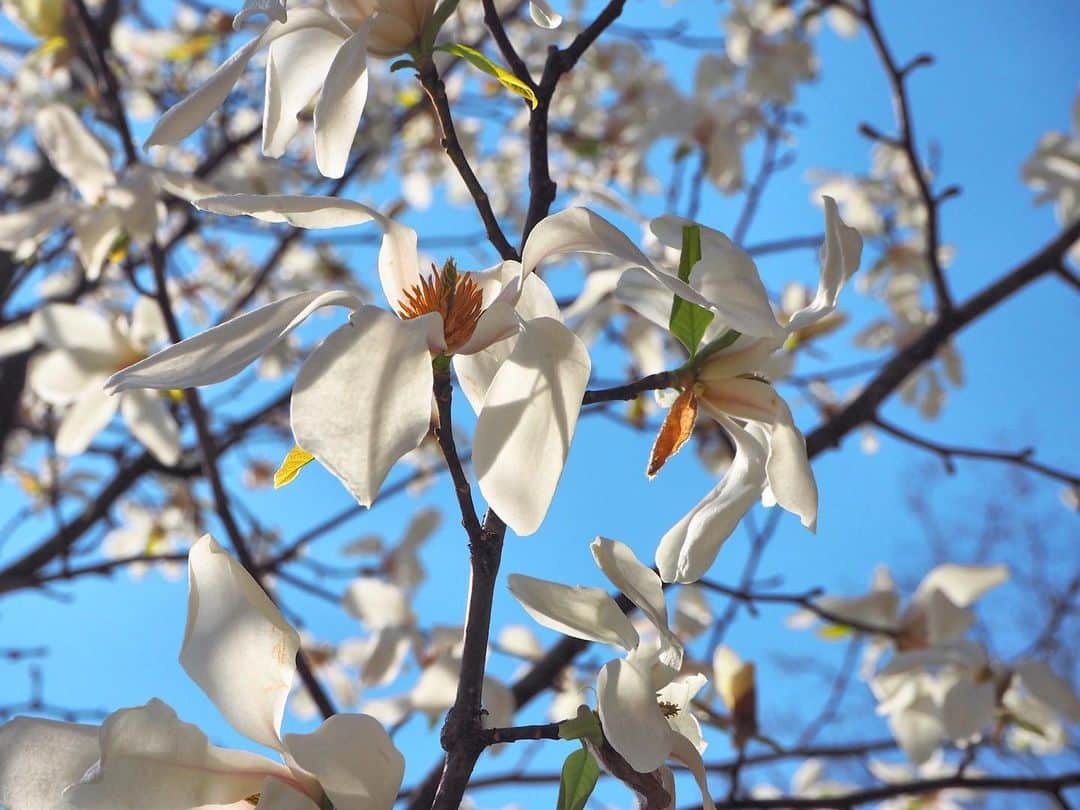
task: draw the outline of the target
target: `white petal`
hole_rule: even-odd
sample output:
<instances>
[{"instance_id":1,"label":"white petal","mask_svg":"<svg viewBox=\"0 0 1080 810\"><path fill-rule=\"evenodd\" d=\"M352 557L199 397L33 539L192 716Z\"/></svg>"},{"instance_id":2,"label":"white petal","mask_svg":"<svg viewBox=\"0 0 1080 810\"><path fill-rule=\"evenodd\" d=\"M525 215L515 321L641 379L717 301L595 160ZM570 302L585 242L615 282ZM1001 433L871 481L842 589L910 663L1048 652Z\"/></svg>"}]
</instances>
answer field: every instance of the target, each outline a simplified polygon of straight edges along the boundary
<instances>
[{"instance_id":1,"label":"white petal","mask_svg":"<svg viewBox=\"0 0 1080 810\"><path fill-rule=\"evenodd\" d=\"M168 466L174 466L180 458L179 428L160 396L145 390L126 391L120 397L121 414L132 433L151 453L158 461Z\"/></svg>"},{"instance_id":2,"label":"white petal","mask_svg":"<svg viewBox=\"0 0 1080 810\"><path fill-rule=\"evenodd\" d=\"M711 253L706 255L692 268L689 284L712 303L718 319L723 325L750 336L783 338L785 331L776 320L767 293L751 257L738 247L732 245L722 253Z\"/></svg>"},{"instance_id":3,"label":"white petal","mask_svg":"<svg viewBox=\"0 0 1080 810\"><path fill-rule=\"evenodd\" d=\"M102 269L121 230L121 222L119 213L112 205L101 208L84 210L72 220L78 256L89 280L93 281L100 277Z\"/></svg>"},{"instance_id":4,"label":"white petal","mask_svg":"<svg viewBox=\"0 0 1080 810\"><path fill-rule=\"evenodd\" d=\"M67 806L61 795L64 789L77 782L98 758L98 729L94 726L60 722L39 718L17 717L0 726L0 804L10 810L61 810Z\"/></svg>"},{"instance_id":5,"label":"white petal","mask_svg":"<svg viewBox=\"0 0 1080 810\"><path fill-rule=\"evenodd\" d=\"M412 625L414 618L406 594L397 586L373 577L362 577L353 581L347 589L343 601L343 606L348 613L358 619L369 629L376 630L389 627Z\"/></svg>"},{"instance_id":6,"label":"white petal","mask_svg":"<svg viewBox=\"0 0 1080 810\"><path fill-rule=\"evenodd\" d=\"M661 766L671 751L673 734L657 703L656 695L651 678L641 672L626 660L616 659L605 665L598 675L596 685L598 710L605 737L615 750L639 773L650 773Z\"/></svg>"},{"instance_id":7,"label":"white petal","mask_svg":"<svg viewBox=\"0 0 1080 810\"><path fill-rule=\"evenodd\" d=\"M621 542L597 536L590 546L595 561L611 582L636 605L661 633L668 633L668 615L661 582L657 574L640 562L629 547Z\"/></svg>"},{"instance_id":8,"label":"white petal","mask_svg":"<svg viewBox=\"0 0 1080 810\"><path fill-rule=\"evenodd\" d=\"M607 592L599 588L573 587L518 574L508 576L508 586L512 594L533 619L545 627L572 637L615 645L629 651L638 645L638 635L631 622Z\"/></svg>"},{"instance_id":9,"label":"white petal","mask_svg":"<svg viewBox=\"0 0 1080 810\"><path fill-rule=\"evenodd\" d=\"M0 358L5 358L28 351L36 345L36 337L28 321L23 320L0 327Z\"/></svg>"},{"instance_id":10,"label":"white petal","mask_svg":"<svg viewBox=\"0 0 1080 810\"><path fill-rule=\"evenodd\" d=\"M927 761L939 747L944 733L943 724L935 706L929 698L923 697L910 706L890 716L889 725L898 743L913 764L920 764Z\"/></svg>"},{"instance_id":11,"label":"white petal","mask_svg":"<svg viewBox=\"0 0 1080 810\"><path fill-rule=\"evenodd\" d=\"M353 201L327 196L236 194L197 199L193 204L201 210L226 215L247 215L262 221L274 223L288 223L298 228L323 229L346 227L386 218L373 208Z\"/></svg>"},{"instance_id":12,"label":"white petal","mask_svg":"<svg viewBox=\"0 0 1080 810\"><path fill-rule=\"evenodd\" d=\"M1080 699L1069 683L1059 676L1044 661L1024 660L1016 663L1014 669L1026 690L1035 698L1066 718L1072 723L1080 723Z\"/></svg>"},{"instance_id":13,"label":"white petal","mask_svg":"<svg viewBox=\"0 0 1080 810\"><path fill-rule=\"evenodd\" d=\"M814 298L808 306L792 314L787 327L791 331L803 328L817 322L835 310L840 290L849 277L857 270L861 258L862 240L857 230L846 225L840 218L835 200L825 195L824 200L826 218L825 241L822 253L822 269L818 288Z\"/></svg>"},{"instance_id":14,"label":"white petal","mask_svg":"<svg viewBox=\"0 0 1080 810\"><path fill-rule=\"evenodd\" d=\"M818 512L818 490L807 456L805 439L794 425L790 410L782 400L778 417L769 434L769 453L767 463L767 477L773 496L778 504L787 511L799 516L803 526L816 532Z\"/></svg>"},{"instance_id":15,"label":"white petal","mask_svg":"<svg viewBox=\"0 0 1080 810\"><path fill-rule=\"evenodd\" d=\"M89 132L78 115L70 108L61 104L51 104L41 109L35 117L35 128L38 143L54 168L77 189L86 202L93 203L99 199L106 188L115 182L108 151L96 137Z\"/></svg>"},{"instance_id":16,"label":"white petal","mask_svg":"<svg viewBox=\"0 0 1080 810\"><path fill-rule=\"evenodd\" d=\"M79 398L87 387L93 386L101 388L101 366L97 363L89 364L85 355L58 349L45 352L33 358L28 371L28 381L32 390L45 401L54 405L66 405Z\"/></svg>"},{"instance_id":17,"label":"white petal","mask_svg":"<svg viewBox=\"0 0 1080 810\"><path fill-rule=\"evenodd\" d=\"M322 86L335 56L343 41L338 33L317 28L310 28L279 39L270 46L267 62L263 114L262 153L269 157L281 157L299 127L298 114L305 109Z\"/></svg>"},{"instance_id":18,"label":"white petal","mask_svg":"<svg viewBox=\"0 0 1080 810\"><path fill-rule=\"evenodd\" d=\"M915 599L922 599L935 590L940 591L956 605L962 607L967 607L987 591L1009 580L1009 568L1003 564L983 566L947 563L938 566L926 575L917 589Z\"/></svg>"},{"instance_id":19,"label":"white petal","mask_svg":"<svg viewBox=\"0 0 1080 810\"><path fill-rule=\"evenodd\" d=\"M707 810L715 810L715 806L712 800L704 764L701 754L691 741L676 731L671 736L672 749L670 755L674 759L682 762L690 771L700 789L703 808Z\"/></svg>"},{"instance_id":20,"label":"white petal","mask_svg":"<svg viewBox=\"0 0 1080 810\"><path fill-rule=\"evenodd\" d=\"M716 487L671 529L662 538L656 553L656 562L662 579L666 582L690 583L700 579L712 565L721 547L746 512L758 498L765 481L765 450L750 434L730 420L724 418L721 423L735 442L736 454L724 477Z\"/></svg>"},{"instance_id":21,"label":"white petal","mask_svg":"<svg viewBox=\"0 0 1080 810\"><path fill-rule=\"evenodd\" d=\"M544 0L530 0L529 5L530 16L533 22L540 27L546 29L554 29L560 26L563 20L562 16L554 11L548 3Z\"/></svg>"},{"instance_id":22,"label":"white petal","mask_svg":"<svg viewBox=\"0 0 1080 810\"><path fill-rule=\"evenodd\" d=\"M180 660L186 672L207 695L232 727L252 740L272 748L280 748L279 731L287 696L292 683L300 638L266 594L245 570L207 534L190 549L188 614Z\"/></svg>"},{"instance_id":23,"label":"white petal","mask_svg":"<svg viewBox=\"0 0 1080 810\"><path fill-rule=\"evenodd\" d=\"M285 6L283 0L245 0L242 8L233 18L233 29L239 30L251 16L262 14L280 23L284 23L287 18Z\"/></svg>"},{"instance_id":24,"label":"white petal","mask_svg":"<svg viewBox=\"0 0 1080 810\"><path fill-rule=\"evenodd\" d=\"M322 92L314 112L315 148L317 165L323 176L337 178L344 174L349 154L367 98L369 80L366 63L367 27L363 26L343 43L331 63Z\"/></svg>"},{"instance_id":25,"label":"white petal","mask_svg":"<svg viewBox=\"0 0 1080 810\"><path fill-rule=\"evenodd\" d=\"M277 763L256 754L214 747L199 728L179 720L171 708L159 700L153 699L144 706L116 711L105 720L100 731L101 762L98 768L88 773L85 781L69 789L66 794L71 806L84 810L145 810L149 808L189 808L238 802L258 791L264 779L271 775L291 780L289 771Z\"/></svg>"},{"instance_id":26,"label":"white petal","mask_svg":"<svg viewBox=\"0 0 1080 810\"><path fill-rule=\"evenodd\" d=\"M56 435L56 449L59 454L66 456L74 456L83 453L98 433L111 421L119 403L101 387L101 381L97 380L85 389L63 417Z\"/></svg>"},{"instance_id":27,"label":"white petal","mask_svg":"<svg viewBox=\"0 0 1080 810\"><path fill-rule=\"evenodd\" d=\"M522 278L526 277L542 262L548 258L570 252L575 252L607 255L617 259L626 266L641 268L654 277L670 290L689 301L711 308L710 302L677 277L657 270L649 259L619 230L604 218L585 208L569 208L541 220L529 235L522 253Z\"/></svg>"},{"instance_id":28,"label":"white petal","mask_svg":"<svg viewBox=\"0 0 1080 810\"><path fill-rule=\"evenodd\" d=\"M268 777L263 783L259 792L258 810L319 810L318 805L297 787L272 777ZM221 810L248 810L249 803L245 802L237 807L230 806ZM217 810L217 808L201 808L201 810Z\"/></svg>"},{"instance_id":29,"label":"white petal","mask_svg":"<svg viewBox=\"0 0 1080 810\"><path fill-rule=\"evenodd\" d=\"M146 141L145 146L177 143L200 127L213 113L222 107L232 88L240 78L249 61L260 48L289 33L311 27L337 32L344 38L351 33L344 25L322 10L301 8L293 11L286 23L275 22L262 31L259 36L244 45L217 68L207 81L190 95L166 112L157 123Z\"/></svg>"},{"instance_id":30,"label":"white petal","mask_svg":"<svg viewBox=\"0 0 1080 810\"><path fill-rule=\"evenodd\" d=\"M89 308L68 304L50 304L36 311L30 320L31 328L39 341L50 348L63 349L86 361L80 365L90 366L95 362L108 364L125 351L125 342L116 329L100 315Z\"/></svg>"},{"instance_id":31,"label":"white petal","mask_svg":"<svg viewBox=\"0 0 1080 810\"><path fill-rule=\"evenodd\" d=\"M224 380L238 373L296 327L314 311L323 306L337 305L355 308L362 304L350 293L333 291L325 293L306 292L297 294L265 306L180 342L115 374L108 380L107 385L114 392L138 388L174 389L206 385Z\"/></svg>"},{"instance_id":32,"label":"white petal","mask_svg":"<svg viewBox=\"0 0 1080 810\"><path fill-rule=\"evenodd\" d=\"M426 436L430 425L433 376L428 348L425 318L405 322L376 307L362 307L354 312L350 323L331 334L309 357L298 374L293 390L291 420L296 443L312 454L344 484L363 506L370 506L390 469L401 457L418 446Z\"/></svg>"},{"instance_id":33,"label":"white petal","mask_svg":"<svg viewBox=\"0 0 1080 810\"><path fill-rule=\"evenodd\" d=\"M615 297L621 303L629 307L665 332L669 329L671 312L674 294L654 276L638 268L630 268L619 277L615 290Z\"/></svg>"},{"instance_id":34,"label":"white petal","mask_svg":"<svg viewBox=\"0 0 1080 810\"><path fill-rule=\"evenodd\" d=\"M168 339L168 332L160 306L155 299L145 296L139 296L133 308L128 336L129 340L139 348L148 348Z\"/></svg>"},{"instance_id":35,"label":"white petal","mask_svg":"<svg viewBox=\"0 0 1080 810\"><path fill-rule=\"evenodd\" d=\"M61 196L8 213L0 214L0 249L13 252L18 250L26 243L36 244L67 222L72 214L73 202Z\"/></svg>"},{"instance_id":36,"label":"white petal","mask_svg":"<svg viewBox=\"0 0 1080 810\"><path fill-rule=\"evenodd\" d=\"M561 323L548 317L527 322L509 358L503 363L488 390L477 420L472 458L481 491L491 507L518 535L530 535L541 525L553 497L567 457L592 364L584 344Z\"/></svg>"},{"instance_id":37,"label":"white petal","mask_svg":"<svg viewBox=\"0 0 1080 810\"><path fill-rule=\"evenodd\" d=\"M953 683L944 696L942 704L942 719L946 736L955 741L963 741L975 736L990 724L994 719L995 701L995 687L992 682L976 683L961 677Z\"/></svg>"},{"instance_id":38,"label":"white petal","mask_svg":"<svg viewBox=\"0 0 1080 810\"><path fill-rule=\"evenodd\" d=\"M379 722L369 715L338 714L324 721L314 733L286 735L286 746L297 764L315 776L337 810L382 810L393 806L403 777L405 760Z\"/></svg>"}]
</instances>

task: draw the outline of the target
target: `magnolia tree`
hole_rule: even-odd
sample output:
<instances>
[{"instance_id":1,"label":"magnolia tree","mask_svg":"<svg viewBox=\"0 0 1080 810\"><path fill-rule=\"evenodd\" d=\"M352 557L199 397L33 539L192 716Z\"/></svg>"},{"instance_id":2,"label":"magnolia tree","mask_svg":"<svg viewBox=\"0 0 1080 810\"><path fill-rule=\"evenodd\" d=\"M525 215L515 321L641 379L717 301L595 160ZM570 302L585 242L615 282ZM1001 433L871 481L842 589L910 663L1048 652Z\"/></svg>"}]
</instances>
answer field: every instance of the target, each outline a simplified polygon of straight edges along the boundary
<instances>
[{"instance_id":1,"label":"magnolia tree","mask_svg":"<svg viewBox=\"0 0 1080 810\"><path fill-rule=\"evenodd\" d=\"M119 622L81 588L104 575L131 592L187 576L187 611L178 665L216 708L217 718L157 699L95 711L93 694L54 706L44 695L48 645L7 647L0 741L0 803L9 810L454 808L477 805L785 808L1067 806L1080 781L1072 726L1080 721L1071 648L1080 585L1074 547L1005 520L1047 486L1074 509L1079 478L1035 450L962 445L931 425L965 377L956 338L1040 282L1062 299L1080 288L1080 106L1070 132L1050 132L1015 160L1037 201L1056 205L1056 233L1026 246L988 221L980 237L1025 258L987 267L958 295L943 212L966 203L931 145L917 138L909 85L934 71L930 55L895 51L871 0L746 0L680 3L480 0L246 0L242 8L113 0L5 0L0 233L0 440L6 521L0 541L1 622L33 622L17 601L29 595L76 597L82 624ZM1024 474L996 491L1009 544L938 536L931 566L910 554L854 594L840 564L815 567L813 588L794 589L770 573L767 553L789 544L839 564L861 541L842 536L822 477L821 514L813 461L830 454L865 466L883 437L953 465L966 459ZM818 41L839 36L864 49L865 72L837 84L878 86L893 106L860 125L865 150L848 164L810 174L801 197L820 223L809 236L775 218L769 243L747 240L770 188L795 164L800 134L841 124L804 117L798 99L819 73ZM999 611L976 621L975 603L1011 587L1022 596L1024 630ZM555 520L573 464L587 468L594 491L573 506L573 521ZM407 528L398 540L352 531L389 502ZM601 500L613 501L639 534L613 539ZM934 524L930 502L894 495L895 508ZM895 399L914 407L901 425L881 411ZM1013 387L1039 368L994 368ZM98 646L102 672L133 666ZM32 674L30 700L16 696L14 672ZM348 616L300 610L320 600ZM810 652L783 666L786 646ZM795 695L794 713L773 710Z\"/></svg>"}]
</instances>

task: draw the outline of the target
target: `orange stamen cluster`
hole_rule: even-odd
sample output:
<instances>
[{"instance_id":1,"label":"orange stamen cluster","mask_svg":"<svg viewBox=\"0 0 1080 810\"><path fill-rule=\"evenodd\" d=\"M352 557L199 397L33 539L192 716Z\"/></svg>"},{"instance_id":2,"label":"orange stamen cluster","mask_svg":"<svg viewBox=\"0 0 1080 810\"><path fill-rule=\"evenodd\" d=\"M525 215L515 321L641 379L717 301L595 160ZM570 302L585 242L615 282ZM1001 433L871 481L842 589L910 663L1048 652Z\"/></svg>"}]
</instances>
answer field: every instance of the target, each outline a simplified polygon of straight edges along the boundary
<instances>
[{"instance_id":1,"label":"orange stamen cluster","mask_svg":"<svg viewBox=\"0 0 1080 810\"><path fill-rule=\"evenodd\" d=\"M421 278L419 283L404 293L404 299L397 302L398 315L407 320L437 311L442 316L445 341L448 353L453 353L462 347L472 335L483 309L483 293L470 274L459 274L453 259L448 259L441 270L432 265L432 274Z\"/></svg>"}]
</instances>

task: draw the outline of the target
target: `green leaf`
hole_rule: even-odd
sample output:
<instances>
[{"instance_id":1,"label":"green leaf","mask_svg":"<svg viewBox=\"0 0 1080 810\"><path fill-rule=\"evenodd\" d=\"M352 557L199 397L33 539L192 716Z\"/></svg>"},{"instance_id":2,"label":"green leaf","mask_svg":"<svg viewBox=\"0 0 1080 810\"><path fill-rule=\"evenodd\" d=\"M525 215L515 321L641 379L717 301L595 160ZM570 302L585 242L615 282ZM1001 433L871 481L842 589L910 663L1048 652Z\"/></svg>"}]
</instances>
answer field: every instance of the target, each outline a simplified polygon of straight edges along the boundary
<instances>
[{"instance_id":1,"label":"green leaf","mask_svg":"<svg viewBox=\"0 0 1080 810\"><path fill-rule=\"evenodd\" d=\"M573 752L568 756L563 765L557 802L557 810L582 810L594 789L599 776L599 767L593 757L585 748Z\"/></svg>"},{"instance_id":2,"label":"green leaf","mask_svg":"<svg viewBox=\"0 0 1080 810\"><path fill-rule=\"evenodd\" d=\"M603 738L600 724L595 712L583 705L578 707L578 713L575 718L562 722L559 727L559 738L564 740L587 739L598 745L602 743Z\"/></svg>"},{"instance_id":3,"label":"green leaf","mask_svg":"<svg viewBox=\"0 0 1080 810\"><path fill-rule=\"evenodd\" d=\"M698 305L675 296L672 307L669 323L669 330L687 349L692 359L696 353L700 342L707 328L714 317L713 313ZM678 274L681 281L688 282L692 268L701 258L700 228L696 224L683 227L682 244Z\"/></svg>"},{"instance_id":4,"label":"green leaf","mask_svg":"<svg viewBox=\"0 0 1080 810\"><path fill-rule=\"evenodd\" d=\"M538 99L531 87L516 77L513 73L498 65L482 53L466 45L459 43L453 43L448 45L440 45L434 50L442 51L462 58L481 71L495 78L502 86L525 99L534 110L538 104Z\"/></svg>"},{"instance_id":5,"label":"green leaf","mask_svg":"<svg viewBox=\"0 0 1080 810\"><path fill-rule=\"evenodd\" d=\"M714 339L701 348L697 355L697 358L699 362L708 356L729 346L735 342L742 334L734 329L728 329L718 337Z\"/></svg>"}]
</instances>

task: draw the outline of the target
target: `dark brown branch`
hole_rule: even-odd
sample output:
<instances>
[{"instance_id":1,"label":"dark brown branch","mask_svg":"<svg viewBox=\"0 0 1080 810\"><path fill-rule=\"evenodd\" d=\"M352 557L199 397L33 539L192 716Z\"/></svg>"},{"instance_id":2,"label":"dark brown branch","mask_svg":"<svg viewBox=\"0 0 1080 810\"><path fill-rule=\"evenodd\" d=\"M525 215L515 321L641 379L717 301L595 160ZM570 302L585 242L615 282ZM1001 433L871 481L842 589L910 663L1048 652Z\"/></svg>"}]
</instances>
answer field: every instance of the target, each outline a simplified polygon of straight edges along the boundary
<instances>
[{"instance_id":1,"label":"dark brown branch","mask_svg":"<svg viewBox=\"0 0 1080 810\"><path fill-rule=\"evenodd\" d=\"M955 446L936 442L919 436L879 417L874 417L871 422L884 432L903 442L935 454L940 458L947 472L951 474L955 472L954 459L959 458L1007 463L1039 474L1072 486L1080 486L1080 477L1033 460L1034 448L1027 448L1017 451L995 451Z\"/></svg>"},{"instance_id":2,"label":"dark brown branch","mask_svg":"<svg viewBox=\"0 0 1080 810\"><path fill-rule=\"evenodd\" d=\"M479 542L481 535L481 527L472 498L470 485L459 455L453 433L452 418L452 396L453 386L449 369L436 369L434 379L433 392L438 412L438 423L433 428L452 480L462 517L462 523L471 544Z\"/></svg>"},{"instance_id":3,"label":"dark brown branch","mask_svg":"<svg viewBox=\"0 0 1080 810\"><path fill-rule=\"evenodd\" d=\"M942 198L935 197L918 155L913 121L906 83L907 77L915 67L932 64L932 57L923 53L901 68L886 43L874 11L873 0L862 0L863 10L860 16L866 27L876 52L886 72L892 96L894 111L900 135L893 139L887 139L902 150L907 159L911 174L916 183L926 216L925 231L925 255L937 301L939 314L947 314L953 307L953 301L946 281L939 254L940 241L938 207Z\"/></svg>"},{"instance_id":4,"label":"dark brown branch","mask_svg":"<svg viewBox=\"0 0 1080 810\"><path fill-rule=\"evenodd\" d=\"M458 171L472 198L485 227L489 240L504 260L518 259L518 253L507 240L496 217L487 194L472 168L458 138L445 88L434 61L428 58L418 62L417 70L420 83L430 100L442 132L442 147Z\"/></svg>"},{"instance_id":5,"label":"dark brown branch","mask_svg":"<svg viewBox=\"0 0 1080 810\"><path fill-rule=\"evenodd\" d=\"M586 391L582 400L582 405L589 405L603 402L632 400L642 393L653 390L661 390L674 387L676 374L668 371L653 374L623 385L604 389L590 390Z\"/></svg>"}]
</instances>

